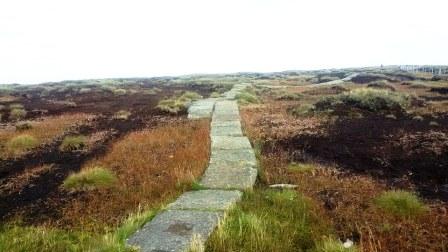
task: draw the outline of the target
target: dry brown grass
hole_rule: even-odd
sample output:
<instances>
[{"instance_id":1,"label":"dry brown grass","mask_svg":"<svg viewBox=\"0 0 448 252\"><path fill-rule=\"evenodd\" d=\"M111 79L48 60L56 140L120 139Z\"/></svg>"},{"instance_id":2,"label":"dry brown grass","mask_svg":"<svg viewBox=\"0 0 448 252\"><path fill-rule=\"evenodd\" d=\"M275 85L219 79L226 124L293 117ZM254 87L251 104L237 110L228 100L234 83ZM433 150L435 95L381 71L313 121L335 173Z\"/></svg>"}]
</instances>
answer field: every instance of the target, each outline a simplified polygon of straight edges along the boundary
<instances>
[{"instance_id":1,"label":"dry brown grass","mask_svg":"<svg viewBox=\"0 0 448 252\"><path fill-rule=\"evenodd\" d=\"M376 180L369 176L343 172L334 165L322 165L314 163L316 168L309 172L296 172L288 168L288 164L293 160L297 153L284 152L283 148L270 147L268 151L261 152L260 163L262 173L260 176L262 185L282 183L289 183L298 185L297 190L309 197L319 204L324 218L329 219L341 240L348 238L354 240L358 244L362 251L370 252L389 251L448 251L448 204L426 200L430 210L421 216L414 218L397 217L385 212L374 205L373 199L389 188L383 181ZM255 108L249 107L242 110L242 116L245 129L252 141L267 142L271 140L279 140L294 136L296 134L314 134L318 128L320 120L303 118L298 121L284 112L287 107L286 103L270 102L264 106Z\"/></svg>"},{"instance_id":2,"label":"dry brown grass","mask_svg":"<svg viewBox=\"0 0 448 252\"><path fill-rule=\"evenodd\" d=\"M33 128L22 131L17 131L14 126L10 126L0 129L0 158L6 159L19 156L23 154L23 152L14 152L9 150L5 147L7 142L13 138L17 136L25 134L33 137L37 140L39 144L51 142L54 138L64 133L69 128L93 118L93 116L88 114L80 113L74 114L66 114L58 116L46 117L41 118L38 120L28 122Z\"/></svg>"},{"instance_id":3,"label":"dry brown grass","mask_svg":"<svg viewBox=\"0 0 448 252\"><path fill-rule=\"evenodd\" d=\"M209 120L189 121L131 133L114 144L106 155L85 164L81 169L87 169L94 166L100 166L113 171L118 176L118 181L113 188L97 190L80 194L67 205L63 212L63 218L58 224L63 227L81 227L85 230L97 230L102 228L106 225L114 225L141 205L150 207L159 205L174 196L187 189L194 180L202 174L207 165L209 157Z\"/></svg>"}]
</instances>

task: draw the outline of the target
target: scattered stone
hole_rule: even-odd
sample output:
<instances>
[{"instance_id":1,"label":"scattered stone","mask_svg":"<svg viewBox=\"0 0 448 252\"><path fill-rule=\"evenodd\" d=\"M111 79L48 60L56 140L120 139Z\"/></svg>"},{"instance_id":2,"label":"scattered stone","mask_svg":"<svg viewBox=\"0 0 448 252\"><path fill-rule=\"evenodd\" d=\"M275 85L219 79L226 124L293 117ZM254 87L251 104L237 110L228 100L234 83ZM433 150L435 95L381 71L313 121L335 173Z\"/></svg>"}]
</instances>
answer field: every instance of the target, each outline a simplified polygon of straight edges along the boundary
<instances>
[{"instance_id":1,"label":"scattered stone","mask_svg":"<svg viewBox=\"0 0 448 252\"><path fill-rule=\"evenodd\" d=\"M293 189L298 187L297 185L289 184L272 184L274 185L269 185L270 188L288 189Z\"/></svg>"}]
</instances>

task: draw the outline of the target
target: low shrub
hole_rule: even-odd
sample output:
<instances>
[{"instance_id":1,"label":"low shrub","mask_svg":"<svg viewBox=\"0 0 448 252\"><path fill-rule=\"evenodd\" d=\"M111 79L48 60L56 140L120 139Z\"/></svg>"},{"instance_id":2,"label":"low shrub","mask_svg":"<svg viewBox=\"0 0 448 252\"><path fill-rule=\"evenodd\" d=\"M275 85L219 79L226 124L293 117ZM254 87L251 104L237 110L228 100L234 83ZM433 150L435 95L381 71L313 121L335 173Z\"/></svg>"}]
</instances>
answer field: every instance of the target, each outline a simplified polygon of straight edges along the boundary
<instances>
[{"instance_id":1,"label":"low shrub","mask_svg":"<svg viewBox=\"0 0 448 252\"><path fill-rule=\"evenodd\" d=\"M177 97L172 97L172 98L159 101L157 108L164 112L172 114L178 114L181 112L185 112L190 104L194 101L198 100L202 98L202 96L194 92L186 91L188 92L185 92L181 95Z\"/></svg>"},{"instance_id":2,"label":"low shrub","mask_svg":"<svg viewBox=\"0 0 448 252\"><path fill-rule=\"evenodd\" d=\"M117 180L116 175L111 171L102 167L97 166L81 170L80 172L69 175L64 181L62 187L68 190L76 191L80 191L91 190L101 188L106 188L112 186Z\"/></svg>"},{"instance_id":3,"label":"low shrub","mask_svg":"<svg viewBox=\"0 0 448 252\"><path fill-rule=\"evenodd\" d=\"M10 111L10 115L9 116L10 120L18 120L22 119L26 116L27 112L26 110L18 108L15 108Z\"/></svg>"},{"instance_id":4,"label":"low shrub","mask_svg":"<svg viewBox=\"0 0 448 252\"><path fill-rule=\"evenodd\" d=\"M315 104L316 110L321 111L335 108L336 106L341 105L352 107L373 112L386 111L392 111L396 110L403 111L410 105L410 97L407 95L382 89L362 88L357 89L334 96L326 97L322 99Z\"/></svg>"},{"instance_id":5,"label":"low shrub","mask_svg":"<svg viewBox=\"0 0 448 252\"><path fill-rule=\"evenodd\" d=\"M164 112L172 114L179 114L180 112L184 112L187 110L189 103L190 102L178 100L180 99L170 98L172 99L167 99L159 101L157 108Z\"/></svg>"},{"instance_id":6,"label":"low shrub","mask_svg":"<svg viewBox=\"0 0 448 252\"><path fill-rule=\"evenodd\" d=\"M181 100L185 100L194 101L204 98L199 94L195 92L187 91L183 93L179 98Z\"/></svg>"},{"instance_id":7,"label":"low shrub","mask_svg":"<svg viewBox=\"0 0 448 252\"><path fill-rule=\"evenodd\" d=\"M30 135L24 134L15 137L9 140L6 144L6 149L10 152L14 154L22 153L35 147L39 144L38 140L34 137Z\"/></svg>"},{"instance_id":8,"label":"low shrub","mask_svg":"<svg viewBox=\"0 0 448 252\"><path fill-rule=\"evenodd\" d=\"M382 81L377 81L369 83L367 86L369 88L384 89L392 91L396 91L395 87L389 84L389 82L385 80L380 80Z\"/></svg>"},{"instance_id":9,"label":"low shrub","mask_svg":"<svg viewBox=\"0 0 448 252\"><path fill-rule=\"evenodd\" d=\"M60 150L63 151L72 151L79 150L83 149L86 145L86 137L81 135L76 135L78 136L66 136L63 140L60 146Z\"/></svg>"},{"instance_id":10,"label":"low shrub","mask_svg":"<svg viewBox=\"0 0 448 252\"><path fill-rule=\"evenodd\" d=\"M277 100L299 100L303 98L304 96L303 94L297 93L293 93L285 91L280 91L275 94L274 97Z\"/></svg>"},{"instance_id":11,"label":"low shrub","mask_svg":"<svg viewBox=\"0 0 448 252\"><path fill-rule=\"evenodd\" d=\"M28 130L33 128L31 124L29 123L28 123L24 122L26 123L21 123L16 125L15 128L16 126L16 131L23 131Z\"/></svg>"},{"instance_id":12,"label":"low shrub","mask_svg":"<svg viewBox=\"0 0 448 252\"><path fill-rule=\"evenodd\" d=\"M304 104L295 108L291 111L291 115L292 114L296 116L310 116L314 114L314 112L315 106L310 104Z\"/></svg>"},{"instance_id":13,"label":"low shrub","mask_svg":"<svg viewBox=\"0 0 448 252\"><path fill-rule=\"evenodd\" d=\"M114 94L115 95L124 95L128 92L124 89L114 89L112 90Z\"/></svg>"},{"instance_id":14,"label":"low shrub","mask_svg":"<svg viewBox=\"0 0 448 252\"><path fill-rule=\"evenodd\" d=\"M10 104L9 107L11 110L16 109L24 109L24 106L21 104L16 103L14 104Z\"/></svg>"},{"instance_id":15,"label":"low shrub","mask_svg":"<svg viewBox=\"0 0 448 252\"><path fill-rule=\"evenodd\" d=\"M392 191L387 191L383 193L378 197L374 201L377 206L390 213L394 215L408 217L416 216L421 214L427 210L425 206L416 195L410 192L405 191L401 190L390 190Z\"/></svg>"}]
</instances>

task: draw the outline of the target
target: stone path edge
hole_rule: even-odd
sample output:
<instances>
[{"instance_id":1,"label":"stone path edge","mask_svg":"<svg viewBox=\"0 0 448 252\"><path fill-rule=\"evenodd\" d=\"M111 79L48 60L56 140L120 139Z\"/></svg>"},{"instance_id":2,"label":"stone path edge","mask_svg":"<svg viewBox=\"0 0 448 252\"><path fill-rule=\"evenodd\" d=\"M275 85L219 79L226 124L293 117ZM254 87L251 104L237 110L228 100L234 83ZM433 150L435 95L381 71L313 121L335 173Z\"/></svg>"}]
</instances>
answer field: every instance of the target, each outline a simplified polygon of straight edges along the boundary
<instances>
[{"instance_id":1,"label":"stone path edge","mask_svg":"<svg viewBox=\"0 0 448 252\"><path fill-rule=\"evenodd\" d=\"M255 183L257 172L254 153L249 141L242 133L239 111L235 96L250 84L237 84L229 91L223 94L223 98L209 98L194 102L188 109L188 119L212 118L210 131L211 145L211 152L209 165L202 177L200 183L205 189L185 192L136 232L127 239L127 244L139 248L141 252L187 252L194 241L204 244L219 223L224 217L227 210L240 201L244 190L251 189Z\"/></svg>"}]
</instances>

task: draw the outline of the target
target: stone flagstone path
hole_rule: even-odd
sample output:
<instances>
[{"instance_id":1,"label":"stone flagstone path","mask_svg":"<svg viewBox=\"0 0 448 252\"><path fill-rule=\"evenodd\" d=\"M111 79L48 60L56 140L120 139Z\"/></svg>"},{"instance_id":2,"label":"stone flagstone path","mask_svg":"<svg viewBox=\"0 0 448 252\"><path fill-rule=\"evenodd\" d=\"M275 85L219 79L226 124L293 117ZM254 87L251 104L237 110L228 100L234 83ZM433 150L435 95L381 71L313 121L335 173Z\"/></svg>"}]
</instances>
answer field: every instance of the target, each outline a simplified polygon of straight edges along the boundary
<instances>
[{"instance_id":1,"label":"stone flagstone path","mask_svg":"<svg viewBox=\"0 0 448 252\"><path fill-rule=\"evenodd\" d=\"M197 101L190 106L188 112L188 118L194 119L208 117L212 117L211 128L211 155L209 165L200 182L205 190L192 191L184 193L174 202L168 205L166 210L160 213L128 239L127 243L140 248L142 252L185 252L189 250L192 241L204 243L224 216L224 212L242 198L242 190L253 188L257 175L255 154L247 137L243 136L238 107L235 96L248 86L244 84L238 84L224 94L224 98L210 98Z\"/></svg>"}]
</instances>

